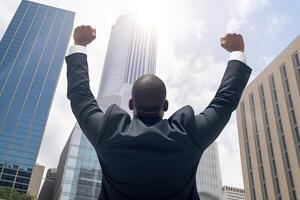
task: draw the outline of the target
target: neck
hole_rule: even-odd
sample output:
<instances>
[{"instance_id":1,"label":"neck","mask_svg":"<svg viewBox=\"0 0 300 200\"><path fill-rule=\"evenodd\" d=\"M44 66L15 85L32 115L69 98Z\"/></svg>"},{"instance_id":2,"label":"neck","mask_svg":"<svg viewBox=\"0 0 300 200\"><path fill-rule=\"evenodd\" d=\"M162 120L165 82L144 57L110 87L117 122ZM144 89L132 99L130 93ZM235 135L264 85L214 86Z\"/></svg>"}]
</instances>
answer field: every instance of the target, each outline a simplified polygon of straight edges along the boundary
<instances>
[{"instance_id":1,"label":"neck","mask_svg":"<svg viewBox=\"0 0 300 200\"><path fill-rule=\"evenodd\" d=\"M157 123L163 119L161 117L156 115L157 116L144 116L136 115L135 117L139 119L141 121L147 126L151 126Z\"/></svg>"}]
</instances>

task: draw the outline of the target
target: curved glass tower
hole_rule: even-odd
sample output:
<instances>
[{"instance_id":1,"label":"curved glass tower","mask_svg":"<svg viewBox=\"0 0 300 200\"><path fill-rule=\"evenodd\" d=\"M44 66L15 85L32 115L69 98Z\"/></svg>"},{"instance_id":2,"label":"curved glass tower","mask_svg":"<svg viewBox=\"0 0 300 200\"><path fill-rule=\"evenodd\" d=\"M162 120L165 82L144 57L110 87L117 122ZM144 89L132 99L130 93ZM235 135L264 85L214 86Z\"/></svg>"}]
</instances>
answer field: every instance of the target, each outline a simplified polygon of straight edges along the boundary
<instances>
[{"instance_id":1,"label":"curved glass tower","mask_svg":"<svg viewBox=\"0 0 300 200\"><path fill-rule=\"evenodd\" d=\"M115 95L120 95L120 92L125 84L133 84L135 80L144 74L155 74L156 54L156 32L154 27L143 24L137 21L135 14L124 14L118 18L115 24L112 28L106 56L100 85L98 95L98 99L103 97Z\"/></svg>"},{"instance_id":2,"label":"curved glass tower","mask_svg":"<svg viewBox=\"0 0 300 200\"><path fill-rule=\"evenodd\" d=\"M135 80L144 74L154 74L156 62L156 29L152 26L148 26L137 21L135 14L124 14L118 18L115 24L112 28L101 79L100 85L97 98L101 109L104 110L109 106L114 103L119 105L130 113L128 109L128 102L131 95L131 86ZM98 198L100 190L102 174L96 153L92 146L82 132L78 124L76 124L66 145L61 155L58 167L57 176L61 178L56 182L54 194L54 199L60 199L67 200L71 199L94 200Z\"/></svg>"},{"instance_id":3,"label":"curved glass tower","mask_svg":"<svg viewBox=\"0 0 300 200\"><path fill-rule=\"evenodd\" d=\"M203 154L199 164L196 176L197 188L199 195L200 199L203 200L222 200L222 184L220 166L219 158L218 145L215 141L207 148Z\"/></svg>"}]
</instances>

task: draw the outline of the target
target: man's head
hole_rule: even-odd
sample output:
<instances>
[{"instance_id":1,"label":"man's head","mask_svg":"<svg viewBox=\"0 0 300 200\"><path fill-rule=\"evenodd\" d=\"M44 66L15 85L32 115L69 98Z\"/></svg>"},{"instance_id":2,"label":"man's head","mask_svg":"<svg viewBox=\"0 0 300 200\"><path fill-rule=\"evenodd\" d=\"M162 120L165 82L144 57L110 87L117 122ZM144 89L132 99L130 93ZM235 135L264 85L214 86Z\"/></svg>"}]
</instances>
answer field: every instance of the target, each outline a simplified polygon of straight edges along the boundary
<instances>
[{"instance_id":1,"label":"man's head","mask_svg":"<svg viewBox=\"0 0 300 200\"><path fill-rule=\"evenodd\" d=\"M163 117L164 111L168 111L168 102L166 99L166 89L165 85L161 79L154 75L149 74L145 75L136 80L132 88L132 97L129 102L129 108L134 111L134 115L140 116L151 117Z\"/></svg>"}]
</instances>

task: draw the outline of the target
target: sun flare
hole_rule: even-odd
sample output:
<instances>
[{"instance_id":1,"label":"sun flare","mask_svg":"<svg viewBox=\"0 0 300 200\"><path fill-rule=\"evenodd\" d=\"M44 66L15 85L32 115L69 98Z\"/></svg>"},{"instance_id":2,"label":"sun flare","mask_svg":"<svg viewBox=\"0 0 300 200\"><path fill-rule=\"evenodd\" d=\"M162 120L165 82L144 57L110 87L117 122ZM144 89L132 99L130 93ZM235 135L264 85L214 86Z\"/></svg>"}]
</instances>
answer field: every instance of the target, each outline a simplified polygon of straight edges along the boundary
<instances>
[{"instance_id":1,"label":"sun flare","mask_svg":"<svg viewBox=\"0 0 300 200\"><path fill-rule=\"evenodd\" d=\"M131 8L136 14L137 12L138 20L143 23L157 26L158 25L161 18L162 17L161 8L158 0L131 0Z\"/></svg>"}]
</instances>

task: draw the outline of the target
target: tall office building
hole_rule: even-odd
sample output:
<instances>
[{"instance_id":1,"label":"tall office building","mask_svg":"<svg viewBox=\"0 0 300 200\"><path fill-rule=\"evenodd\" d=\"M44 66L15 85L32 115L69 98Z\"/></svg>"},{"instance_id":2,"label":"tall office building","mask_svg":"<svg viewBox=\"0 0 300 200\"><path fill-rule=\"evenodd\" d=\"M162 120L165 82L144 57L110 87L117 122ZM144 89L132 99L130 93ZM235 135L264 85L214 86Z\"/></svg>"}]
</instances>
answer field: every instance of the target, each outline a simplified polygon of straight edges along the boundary
<instances>
[{"instance_id":1,"label":"tall office building","mask_svg":"<svg viewBox=\"0 0 300 200\"><path fill-rule=\"evenodd\" d=\"M19 6L4 35L0 43L0 186L15 189L22 192L26 192L29 184L33 166L35 165L51 104L58 80L71 33L73 25L74 13L64 10L24 0L23 0Z\"/></svg>"},{"instance_id":2,"label":"tall office building","mask_svg":"<svg viewBox=\"0 0 300 200\"><path fill-rule=\"evenodd\" d=\"M300 36L298 36L279 56L272 61L270 65L249 84L243 93L241 101L237 110L237 117L240 149L242 162L243 176L245 187L246 199L279 199L286 200L290 199L295 200L300 198L300 138L299 134L300 118L300 64L299 60L300 52Z\"/></svg>"},{"instance_id":3,"label":"tall office building","mask_svg":"<svg viewBox=\"0 0 300 200\"><path fill-rule=\"evenodd\" d=\"M218 145L215 141L207 148L203 154L199 163L196 175L196 180L198 193L201 200L222 200L222 182L221 175L219 158Z\"/></svg>"},{"instance_id":4,"label":"tall office building","mask_svg":"<svg viewBox=\"0 0 300 200\"><path fill-rule=\"evenodd\" d=\"M132 85L137 78L147 73L155 74L156 52L156 32L154 27L145 25L138 22L135 14L126 14L119 17L112 28L101 79L98 97L99 106L104 110L111 104L116 103L129 112L127 108ZM98 198L101 184L102 174L98 159L95 151L87 139L83 134L78 124L76 124L61 155L58 167L56 184L54 194L54 199L61 199L65 200L72 199L93 200Z\"/></svg>"},{"instance_id":5,"label":"tall office building","mask_svg":"<svg viewBox=\"0 0 300 200\"><path fill-rule=\"evenodd\" d=\"M245 193L244 189L228 186L223 186L223 200L245 200Z\"/></svg>"}]
</instances>

